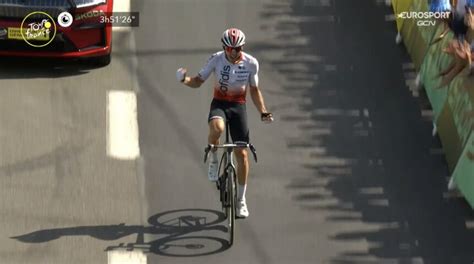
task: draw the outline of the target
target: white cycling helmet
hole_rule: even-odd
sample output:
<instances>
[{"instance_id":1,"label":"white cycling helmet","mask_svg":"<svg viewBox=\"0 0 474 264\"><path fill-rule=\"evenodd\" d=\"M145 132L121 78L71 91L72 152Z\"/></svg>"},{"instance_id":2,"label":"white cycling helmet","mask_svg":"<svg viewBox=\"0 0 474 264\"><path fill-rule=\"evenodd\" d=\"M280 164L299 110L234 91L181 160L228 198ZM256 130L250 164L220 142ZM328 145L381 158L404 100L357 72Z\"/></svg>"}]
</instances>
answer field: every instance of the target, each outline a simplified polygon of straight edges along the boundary
<instances>
[{"instance_id":1,"label":"white cycling helmet","mask_svg":"<svg viewBox=\"0 0 474 264\"><path fill-rule=\"evenodd\" d=\"M229 28L223 32L222 38L221 40L223 44L227 47L231 47L234 48L243 46L245 43L245 35L240 29L234 28Z\"/></svg>"}]
</instances>

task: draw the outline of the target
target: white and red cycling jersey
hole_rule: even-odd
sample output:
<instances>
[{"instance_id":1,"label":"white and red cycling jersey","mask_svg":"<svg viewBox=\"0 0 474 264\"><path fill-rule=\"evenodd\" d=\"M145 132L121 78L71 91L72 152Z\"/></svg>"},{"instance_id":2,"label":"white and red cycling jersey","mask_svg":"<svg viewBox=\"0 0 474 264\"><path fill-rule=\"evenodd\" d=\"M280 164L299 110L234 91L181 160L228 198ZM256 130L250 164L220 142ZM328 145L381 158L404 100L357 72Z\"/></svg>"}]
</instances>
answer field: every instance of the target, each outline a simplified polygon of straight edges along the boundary
<instances>
[{"instance_id":1,"label":"white and red cycling jersey","mask_svg":"<svg viewBox=\"0 0 474 264\"><path fill-rule=\"evenodd\" d=\"M248 86L258 87L258 75L259 65L257 59L242 51L240 60L234 64L231 63L226 59L224 50L219 52L214 53L209 59L206 65L199 71L198 75L203 81L207 80L211 73L214 72L216 79L214 87L214 99L239 103L242 104L246 102L246 91Z\"/></svg>"}]
</instances>

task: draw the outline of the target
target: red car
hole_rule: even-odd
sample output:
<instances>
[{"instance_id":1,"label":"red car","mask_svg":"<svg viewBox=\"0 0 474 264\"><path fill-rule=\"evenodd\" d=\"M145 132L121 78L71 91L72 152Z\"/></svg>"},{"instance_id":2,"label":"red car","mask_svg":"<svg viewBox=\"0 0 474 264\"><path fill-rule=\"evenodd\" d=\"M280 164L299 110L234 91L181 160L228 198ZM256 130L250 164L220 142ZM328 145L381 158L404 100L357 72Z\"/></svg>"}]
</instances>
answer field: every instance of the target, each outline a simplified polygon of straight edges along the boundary
<instances>
[{"instance_id":1,"label":"red car","mask_svg":"<svg viewBox=\"0 0 474 264\"><path fill-rule=\"evenodd\" d=\"M88 58L101 65L109 65L111 58L111 50L112 28L110 23L105 23L101 16L113 13L113 0L10 0L8 1L0 1L0 56L50 57L61 58ZM69 12L73 24L66 26L60 26L65 24L58 20L63 12ZM67 16L64 20L68 20Z\"/></svg>"}]
</instances>

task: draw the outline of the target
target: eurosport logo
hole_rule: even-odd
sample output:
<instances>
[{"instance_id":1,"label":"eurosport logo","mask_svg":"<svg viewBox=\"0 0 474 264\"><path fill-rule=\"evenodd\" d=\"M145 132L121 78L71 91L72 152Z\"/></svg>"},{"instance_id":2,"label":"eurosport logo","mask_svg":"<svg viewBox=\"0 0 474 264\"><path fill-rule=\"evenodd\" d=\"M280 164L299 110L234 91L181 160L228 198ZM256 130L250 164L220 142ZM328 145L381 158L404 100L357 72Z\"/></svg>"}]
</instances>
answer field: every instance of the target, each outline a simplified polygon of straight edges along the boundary
<instances>
[{"instance_id":1,"label":"eurosport logo","mask_svg":"<svg viewBox=\"0 0 474 264\"><path fill-rule=\"evenodd\" d=\"M414 19L418 20L416 22L417 26L435 26L437 22L433 20L436 19L447 19L449 16L449 12L420 12L412 11L410 12L402 12L397 15L398 20L399 19Z\"/></svg>"}]
</instances>

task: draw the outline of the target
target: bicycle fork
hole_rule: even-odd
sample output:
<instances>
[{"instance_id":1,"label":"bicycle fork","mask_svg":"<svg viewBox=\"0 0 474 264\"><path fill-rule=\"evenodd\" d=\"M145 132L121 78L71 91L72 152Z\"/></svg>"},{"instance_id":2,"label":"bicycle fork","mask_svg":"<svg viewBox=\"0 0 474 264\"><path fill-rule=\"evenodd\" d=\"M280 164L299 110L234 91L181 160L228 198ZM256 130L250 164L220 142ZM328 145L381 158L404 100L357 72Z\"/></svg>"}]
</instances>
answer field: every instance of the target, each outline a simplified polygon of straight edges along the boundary
<instances>
[{"instance_id":1,"label":"bicycle fork","mask_svg":"<svg viewBox=\"0 0 474 264\"><path fill-rule=\"evenodd\" d=\"M219 181L218 188L220 192L220 201L223 202L223 203L225 207L229 207L230 205L230 201L231 197L228 196L230 195L228 192L228 186L226 186L230 183L228 179L231 175L232 172L235 172L235 166L233 160L233 154L231 151L227 151L227 152L226 156L228 161L230 158L230 163L228 163L224 170L224 175L223 177L219 177ZM236 176L235 174L234 177Z\"/></svg>"}]
</instances>

